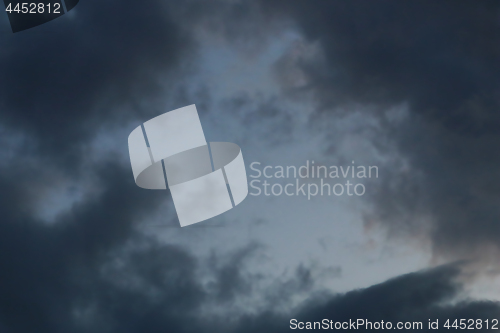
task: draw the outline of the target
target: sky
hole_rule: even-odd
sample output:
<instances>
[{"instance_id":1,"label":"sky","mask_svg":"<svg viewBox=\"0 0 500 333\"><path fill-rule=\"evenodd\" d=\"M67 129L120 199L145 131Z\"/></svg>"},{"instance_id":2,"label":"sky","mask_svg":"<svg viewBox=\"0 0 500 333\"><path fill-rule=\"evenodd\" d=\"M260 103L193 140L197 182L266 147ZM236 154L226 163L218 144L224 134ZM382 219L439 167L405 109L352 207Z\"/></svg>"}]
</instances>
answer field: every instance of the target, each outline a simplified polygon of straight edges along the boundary
<instances>
[{"instance_id":1,"label":"sky","mask_svg":"<svg viewBox=\"0 0 500 333\"><path fill-rule=\"evenodd\" d=\"M70 12L48 23L17 33L11 31L6 13L0 17L0 333L63 332L291 332L291 318L301 322L365 320L392 322L423 322L423 331L428 331L427 321L465 319L493 320L500 317L500 155L496 153L500 143L500 5L499 1L293 0L134 1L124 0L82 0ZM181 228L169 191L144 190L135 185L126 141L131 131L144 122L166 112L195 103L208 142L234 142L241 147L249 183L256 180L283 187L290 183L321 188L321 178L265 178L258 169L306 165L343 167L376 166L377 177L347 179L364 185L364 195L257 195L252 185L246 199L230 211L198 224ZM333 185L347 181L343 177L323 179Z\"/></svg>"}]
</instances>

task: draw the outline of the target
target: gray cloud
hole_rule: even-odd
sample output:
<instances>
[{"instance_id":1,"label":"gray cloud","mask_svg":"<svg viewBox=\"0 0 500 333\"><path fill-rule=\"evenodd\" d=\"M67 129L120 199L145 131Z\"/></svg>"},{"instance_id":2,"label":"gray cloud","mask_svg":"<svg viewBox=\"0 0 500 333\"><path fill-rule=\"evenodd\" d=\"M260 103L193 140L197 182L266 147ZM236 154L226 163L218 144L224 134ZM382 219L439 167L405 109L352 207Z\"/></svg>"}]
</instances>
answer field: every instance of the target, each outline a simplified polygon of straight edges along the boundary
<instances>
[{"instance_id":1,"label":"gray cloud","mask_svg":"<svg viewBox=\"0 0 500 333\"><path fill-rule=\"evenodd\" d=\"M102 3L87 1L57 20L17 34L1 34L2 50L0 54L0 92L1 106L0 121L6 126L23 130L35 137L42 153L47 154L54 152L53 157L72 164L73 169L81 156L81 143L94 134L100 125L112 118L114 123L123 124L139 115L159 113L153 101L164 91L162 75L167 72L174 77L181 60L188 61L189 51L193 45L190 37L173 21L171 7L156 0L140 6L132 2L114 1ZM146 108L140 106L145 97L150 100Z\"/></svg>"},{"instance_id":2,"label":"gray cloud","mask_svg":"<svg viewBox=\"0 0 500 333\"><path fill-rule=\"evenodd\" d=\"M10 200L1 201L0 212L8 222L0 224L0 264L3 268L0 307L0 322L5 332L67 332L122 331L127 332L172 330L190 332L212 330L227 332L276 332L287 331L290 318L309 321L328 319L339 320L361 317L369 320L402 321L425 321L429 318L494 318L500 314L500 307L495 303L466 301L455 304L449 303L462 293L461 286L457 279L460 275L460 266L456 264L402 276L369 288L336 295L326 291L310 295L309 300L292 310L279 311L284 299L313 290L310 270L303 266L298 267L294 278L275 285L284 294L253 315L242 311L229 320L223 317L203 315L206 306L231 304L254 290L260 278L251 273L245 263L259 248L252 245L223 258L213 255L206 264L179 246L163 245L134 233L133 225L143 219L159 200L156 195L136 192L132 181L123 183L123 174L128 172L115 165L101 165L98 173L106 189L99 197L77 205L69 212L59 218L67 221L53 226L45 226L19 212L16 204L24 194L22 189L11 191L15 186L10 177L2 177L0 189L4 198L8 192ZM209 267L208 274L214 277L215 284L204 284L207 272L204 266Z\"/></svg>"},{"instance_id":3,"label":"gray cloud","mask_svg":"<svg viewBox=\"0 0 500 333\"><path fill-rule=\"evenodd\" d=\"M164 198L153 191L137 191L128 168L109 159L83 164L85 149L101 124L123 126L136 118L147 119L165 110L157 103L170 85L169 104L186 101L184 86L172 82L189 66L197 48L191 33L206 26L235 44L259 52L259 41L266 40L266 28L283 27L276 16L292 18L310 40L319 41L325 53L325 61L314 63L308 58L298 64L307 76L297 81L297 75L281 76L295 82L287 86L296 95L313 92L321 110L352 103L374 103L383 107L408 101L412 110L409 118L395 128L388 122L384 132L426 177L421 184L410 178L395 188L383 183L377 201L380 215L391 221L399 218L390 207L396 206L406 214L413 214L415 200L438 219L431 233L436 245L448 249L468 249L484 242L496 243L498 211L494 201L497 160L491 154L496 144L498 75L497 5L490 1L474 6L461 2L433 4L430 12L421 4L371 3L319 2L312 7L299 2L282 4L268 2L260 7L244 2L219 2L212 7L194 1L182 6L175 3L116 1L102 3L89 0L81 3L70 14L39 27L14 35L1 35L0 68L0 122L10 130L0 132L0 142L10 148L0 168L0 331L5 332L161 332L246 331L278 332L287 330L290 315L313 321L324 316L341 320L352 317L402 319L499 316L497 303L475 302L442 305L460 294L462 288L454 281L460 270L454 265L399 277L376 286L342 295L313 294L316 282L307 264L297 266L291 278L275 282L276 289L264 295L266 306L251 315L243 311L230 321L204 315L205 307L232 306L240 298L260 292L256 285L262 277L246 266L258 248L252 245L223 258L215 256L205 262L183 247L161 244L136 232L135 227L153 215ZM65 176L84 182L89 173L99 186L98 192L83 192L83 198L57 216L53 225L43 224L32 209L57 178ZM241 114L245 122L258 125L261 117L285 126L285 133L294 125L273 99L262 104L267 113ZM295 296L311 293L309 301L294 311L276 312ZM246 94L229 101L227 108L251 108L250 98ZM206 285L200 273L207 264L212 281ZM191 29L186 17L198 21ZM207 92L201 91L199 99L208 100ZM13 132L20 133L21 139L11 137ZM288 71L286 64L276 70ZM405 227L395 222L394 228Z\"/></svg>"},{"instance_id":4,"label":"gray cloud","mask_svg":"<svg viewBox=\"0 0 500 333\"><path fill-rule=\"evenodd\" d=\"M359 1L350 3L339 1L318 1L313 5L299 1L265 1L262 6L273 13L293 20L308 42L317 44L324 53L320 56L288 56L277 64L277 69L286 92L295 96L315 95L318 113L314 116L322 121L324 112L335 118L344 115L334 110L359 109L359 105L372 116L377 116L382 127L374 139L374 145L383 152L388 149L385 143L392 142L401 156L409 161L411 173L402 174L390 167L382 173L384 182L371 199L377 206L377 218L395 232L406 230L412 235L417 231L424 230L432 240L435 253L459 257L480 255L498 245L500 211L498 207L500 161L495 153L499 146L500 69L498 60L500 56L500 5L494 1L475 3L464 1L424 1L409 3L390 1ZM398 122L390 119L386 110L399 105L407 105L410 113ZM297 86L292 71L301 73L303 83ZM335 143L328 150L334 151ZM423 224L426 218L430 224Z\"/></svg>"},{"instance_id":5,"label":"gray cloud","mask_svg":"<svg viewBox=\"0 0 500 333\"><path fill-rule=\"evenodd\" d=\"M410 322L421 321L424 327L423 331L432 331L427 329L428 319L434 320L439 319L442 326L449 318L452 324L455 319L468 318L480 318L484 320L498 316L500 308L498 303L490 302L466 301L456 303L450 302L461 292L461 286L457 279L460 274L460 265L454 264L419 272L407 274L367 288L336 295L325 295L313 298L294 311L285 315L268 312L253 316L248 316L242 319L238 332L282 332L289 331L289 321L293 318L303 322L320 322L324 319L343 322L360 318L373 322L390 321L394 326L398 322ZM373 331L363 329L359 331Z\"/></svg>"}]
</instances>

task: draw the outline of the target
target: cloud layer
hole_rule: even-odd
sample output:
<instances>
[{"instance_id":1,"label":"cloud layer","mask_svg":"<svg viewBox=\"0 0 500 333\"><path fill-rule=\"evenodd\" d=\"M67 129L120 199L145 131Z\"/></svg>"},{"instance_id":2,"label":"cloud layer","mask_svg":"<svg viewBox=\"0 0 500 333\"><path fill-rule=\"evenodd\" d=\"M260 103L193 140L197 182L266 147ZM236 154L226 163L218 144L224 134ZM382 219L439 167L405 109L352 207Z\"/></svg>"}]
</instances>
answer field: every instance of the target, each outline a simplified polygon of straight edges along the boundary
<instances>
[{"instance_id":1,"label":"cloud layer","mask_svg":"<svg viewBox=\"0 0 500 333\"><path fill-rule=\"evenodd\" d=\"M357 319L427 322L427 319L496 318L500 311L498 303L457 299L463 296L461 265L453 264L398 277L368 288L337 294L323 288L309 263L297 262L287 275L262 287L262 280L274 279L256 272L254 262L267 248L251 242L230 253L199 256L185 246L168 244L137 231L160 210L169 218L175 214L162 206L166 198L153 191L137 191L129 166L121 157L129 130L169 107L184 106L190 88L198 88L198 82L184 83L196 69L203 36L222 39L251 58L281 30L300 35L309 47L281 57L272 70L283 90L281 96L254 103L251 93L225 99L226 106L242 118L238 133L265 120L273 123L261 131L269 146L287 143L295 126L289 113L284 113L280 101L312 100L316 111L310 118L312 125L319 119L334 119L353 109L378 119L380 125L373 144L384 153L388 141L409 164L406 173L388 167L376 193L369 198L374 208L372 219L396 231L421 231L432 243L436 253L462 258L497 251L498 240L500 161L495 153L498 144L500 55L499 5L491 0L478 3L455 1L404 3L393 1L318 1L314 4L296 1L235 2L221 0L209 5L196 1L179 3L87 0L80 3L70 14L36 28L13 35L0 34L0 145L0 251L0 332L21 332L277 332L288 331L291 317L303 321ZM121 147L110 154L104 141L95 142L104 128L116 136L109 139ZM40 205L53 213L51 224L40 217ZM210 92L202 92L201 101L211 101ZM398 118L387 111L396 108L403 110ZM47 199L55 190L57 206ZM426 219L424 227L417 221L420 216ZM326 142L330 149L336 142Z\"/></svg>"},{"instance_id":2,"label":"cloud layer","mask_svg":"<svg viewBox=\"0 0 500 333\"><path fill-rule=\"evenodd\" d=\"M403 3L392 1L361 1L357 2L319 1L313 5L299 1L279 2L267 1L262 5L271 12L292 18L309 43L317 43L322 53L318 56L308 56L306 50L284 59L288 65L277 67L283 79L292 70L302 73L302 84L296 85L296 75L283 82L283 88L294 95L315 96L318 113L340 118L346 110L362 110L379 118L380 129L373 141L383 154L389 142L395 146L399 154L409 162L409 171L398 173L396 166L384 171L385 183L373 197L379 221L396 229L409 229L411 234L423 228L432 241L436 253L458 257L483 255L498 246L500 212L498 208L500 160L495 152L499 148L500 69L498 60L500 56L500 5L494 1L475 3L464 1L423 1L416 3ZM399 107L409 111L396 118L389 110Z\"/></svg>"}]
</instances>

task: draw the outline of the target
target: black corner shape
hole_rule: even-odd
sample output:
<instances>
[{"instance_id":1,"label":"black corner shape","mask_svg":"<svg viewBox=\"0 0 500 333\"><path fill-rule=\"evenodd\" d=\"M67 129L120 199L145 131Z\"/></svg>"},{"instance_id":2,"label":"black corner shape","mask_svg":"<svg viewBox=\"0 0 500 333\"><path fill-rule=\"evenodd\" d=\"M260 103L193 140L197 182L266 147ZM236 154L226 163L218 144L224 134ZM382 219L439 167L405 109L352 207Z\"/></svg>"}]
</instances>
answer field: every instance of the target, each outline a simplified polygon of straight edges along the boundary
<instances>
[{"instance_id":1,"label":"black corner shape","mask_svg":"<svg viewBox=\"0 0 500 333\"><path fill-rule=\"evenodd\" d=\"M6 10L13 33L29 29L47 22L65 14L68 11L74 8L78 4L79 0L24 0L20 1L4 0Z\"/></svg>"},{"instance_id":2,"label":"black corner shape","mask_svg":"<svg viewBox=\"0 0 500 333\"><path fill-rule=\"evenodd\" d=\"M61 0L65 2L66 6L66 10L69 11L72 9L78 4L79 0Z\"/></svg>"}]
</instances>

